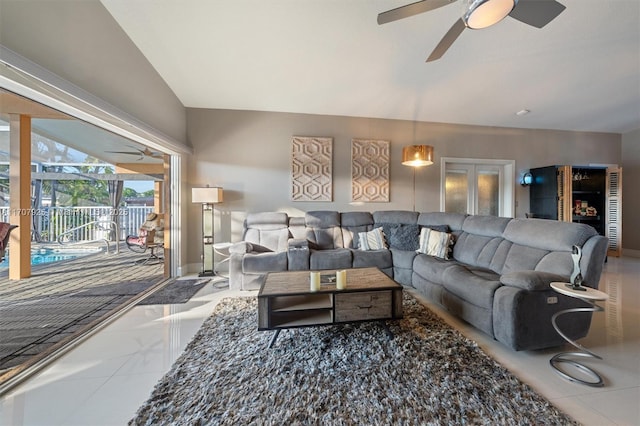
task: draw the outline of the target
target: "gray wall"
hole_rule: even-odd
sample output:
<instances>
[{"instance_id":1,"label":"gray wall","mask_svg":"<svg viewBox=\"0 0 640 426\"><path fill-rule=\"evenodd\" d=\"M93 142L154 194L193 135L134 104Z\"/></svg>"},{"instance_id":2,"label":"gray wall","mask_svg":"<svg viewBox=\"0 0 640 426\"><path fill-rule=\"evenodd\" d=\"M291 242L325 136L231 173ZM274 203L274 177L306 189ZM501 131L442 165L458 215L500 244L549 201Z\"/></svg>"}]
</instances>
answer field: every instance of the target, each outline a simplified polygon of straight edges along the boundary
<instances>
[{"instance_id":1,"label":"gray wall","mask_svg":"<svg viewBox=\"0 0 640 426\"><path fill-rule=\"evenodd\" d=\"M217 206L220 216L215 220L219 228L215 241L239 241L242 221L246 212L280 210L297 216L308 210L324 209L339 210L361 210L412 209L413 185L411 168L400 164L402 147L411 144L429 144L435 146L435 165L416 170L416 211L438 211L440 199L440 157L455 157L516 160L516 180L529 168L558 164L621 163L621 136L617 134L589 133L468 126L394 120L247 111L192 109L187 108L188 138L194 149L194 156L188 160L187 186L219 185L225 188L225 202ZM290 173L291 139L293 135L333 137L333 154L334 202L290 202ZM390 203L372 203L356 206L350 204L350 147L352 137L391 140ZM189 225L187 241L199 241L200 207L193 204L188 210ZM516 217L523 217L529 206L529 190L516 184ZM197 263L200 255L200 245L189 244L187 258L189 263Z\"/></svg>"},{"instance_id":2,"label":"gray wall","mask_svg":"<svg viewBox=\"0 0 640 426\"><path fill-rule=\"evenodd\" d=\"M0 5L0 43L8 48L135 117L180 142L186 142L186 111L179 100L98 0L45 0L7 1L1 0Z\"/></svg>"},{"instance_id":3,"label":"gray wall","mask_svg":"<svg viewBox=\"0 0 640 426\"><path fill-rule=\"evenodd\" d=\"M623 178L623 208L622 213L623 227L622 240L623 254L633 255L640 258L640 221L639 217L640 207L640 190L638 185L640 184L640 129L622 135L622 164L623 170L622 174Z\"/></svg>"}]
</instances>

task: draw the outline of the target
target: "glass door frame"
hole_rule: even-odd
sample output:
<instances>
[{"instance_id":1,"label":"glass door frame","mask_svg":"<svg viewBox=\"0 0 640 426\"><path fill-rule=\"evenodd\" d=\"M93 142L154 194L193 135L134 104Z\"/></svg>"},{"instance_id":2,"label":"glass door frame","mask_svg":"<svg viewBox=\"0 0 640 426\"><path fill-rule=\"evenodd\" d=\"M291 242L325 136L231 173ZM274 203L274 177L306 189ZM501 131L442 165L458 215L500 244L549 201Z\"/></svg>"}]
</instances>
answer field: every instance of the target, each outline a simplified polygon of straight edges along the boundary
<instances>
[{"instance_id":1,"label":"glass door frame","mask_svg":"<svg viewBox=\"0 0 640 426\"><path fill-rule=\"evenodd\" d=\"M446 203L446 177L447 167L452 164L468 165L469 169L474 169L473 183L476 184L476 169L484 167L494 168L496 167L500 169L500 184L499 217L515 217L515 160L486 159L468 158L441 157L441 168L440 211L444 212ZM468 206L474 207L477 202L477 194L474 194L474 200L468 199Z\"/></svg>"}]
</instances>

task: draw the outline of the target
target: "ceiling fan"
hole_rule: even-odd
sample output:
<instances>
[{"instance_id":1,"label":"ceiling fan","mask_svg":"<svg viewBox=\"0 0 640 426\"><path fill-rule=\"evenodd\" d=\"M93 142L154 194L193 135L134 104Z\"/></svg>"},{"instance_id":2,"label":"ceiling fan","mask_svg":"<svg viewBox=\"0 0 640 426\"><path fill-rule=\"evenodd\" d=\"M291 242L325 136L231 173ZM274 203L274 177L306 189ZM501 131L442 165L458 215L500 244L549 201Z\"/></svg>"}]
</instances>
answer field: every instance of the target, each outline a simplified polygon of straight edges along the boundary
<instances>
[{"instance_id":1,"label":"ceiling fan","mask_svg":"<svg viewBox=\"0 0 640 426\"><path fill-rule=\"evenodd\" d=\"M441 40L428 58L427 63L441 58L444 54L466 28L475 29L485 28L498 22L508 15L524 23L538 28L542 28L554 19L564 10L565 6L554 0L462 0L464 4L463 16L457 20ZM452 3L458 0L423 0L378 14L378 24L380 25L409 17L436 9Z\"/></svg>"},{"instance_id":2,"label":"ceiling fan","mask_svg":"<svg viewBox=\"0 0 640 426\"><path fill-rule=\"evenodd\" d=\"M140 161L147 157L158 159L162 159L164 155L160 152L153 151L146 147L142 149L130 146L136 152L130 151L104 151L110 153L122 154L139 156L138 161Z\"/></svg>"}]
</instances>

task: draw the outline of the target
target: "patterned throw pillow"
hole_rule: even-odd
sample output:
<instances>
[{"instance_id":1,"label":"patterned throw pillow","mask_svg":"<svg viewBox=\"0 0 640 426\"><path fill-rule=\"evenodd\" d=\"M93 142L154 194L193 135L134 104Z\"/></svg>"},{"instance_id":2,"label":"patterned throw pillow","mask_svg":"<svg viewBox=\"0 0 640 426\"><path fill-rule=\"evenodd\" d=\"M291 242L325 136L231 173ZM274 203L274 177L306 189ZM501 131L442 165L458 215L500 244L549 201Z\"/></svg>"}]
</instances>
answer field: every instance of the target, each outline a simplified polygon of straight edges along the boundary
<instances>
[{"instance_id":1,"label":"patterned throw pillow","mask_svg":"<svg viewBox=\"0 0 640 426\"><path fill-rule=\"evenodd\" d=\"M438 231L425 227L421 229L420 238L420 245L416 253L421 253L445 259L450 259L451 248L453 244L452 234Z\"/></svg>"},{"instance_id":2,"label":"patterned throw pillow","mask_svg":"<svg viewBox=\"0 0 640 426\"><path fill-rule=\"evenodd\" d=\"M362 232L358 233L359 239L359 248L364 251L386 249L387 245L385 240L385 236L381 228L376 228L371 231L367 232Z\"/></svg>"},{"instance_id":3,"label":"patterned throw pillow","mask_svg":"<svg viewBox=\"0 0 640 426\"><path fill-rule=\"evenodd\" d=\"M379 223L382 227L387 243L391 248L396 249L410 251L415 251L419 246L419 237L420 227L416 224Z\"/></svg>"}]
</instances>

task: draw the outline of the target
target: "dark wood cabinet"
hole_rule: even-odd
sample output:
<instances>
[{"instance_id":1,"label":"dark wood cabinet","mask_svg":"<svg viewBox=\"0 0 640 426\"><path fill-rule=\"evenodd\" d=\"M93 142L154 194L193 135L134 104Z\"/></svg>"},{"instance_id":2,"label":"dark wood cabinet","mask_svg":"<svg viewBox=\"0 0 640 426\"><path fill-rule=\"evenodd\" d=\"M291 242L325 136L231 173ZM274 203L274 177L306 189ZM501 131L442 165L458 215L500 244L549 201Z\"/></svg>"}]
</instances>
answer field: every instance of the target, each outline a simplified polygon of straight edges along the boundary
<instances>
[{"instance_id":1,"label":"dark wood cabinet","mask_svg":"<svg viewBox=\"0 0 640 426\"><path fill-rule=\"evenodd\" d=\"M589 224L599 233L609 238L609 255L619 256L621 251L621 168L615 168L577 166L550 166L531 169L532 181L530 188L530 217Z\"/></svg>"}]
</instances>

